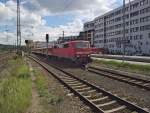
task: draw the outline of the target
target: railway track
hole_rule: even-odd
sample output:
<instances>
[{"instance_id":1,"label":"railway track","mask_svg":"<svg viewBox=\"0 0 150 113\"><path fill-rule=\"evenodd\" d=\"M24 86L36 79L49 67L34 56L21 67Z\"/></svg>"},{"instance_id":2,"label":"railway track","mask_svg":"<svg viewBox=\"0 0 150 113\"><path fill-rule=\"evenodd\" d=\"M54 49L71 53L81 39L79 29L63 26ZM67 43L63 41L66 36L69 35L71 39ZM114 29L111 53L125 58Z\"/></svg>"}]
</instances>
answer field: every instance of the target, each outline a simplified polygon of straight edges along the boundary
<instances>
[{"instance_id":1,"label":"railway track","mask_svg":"<svg viewBox=\"0 0 150 113\"><path fill-rule=\"evenodd\" d=\"M89 68L88 66L88 71L96 74L110 78L116 80L127 83L131 85L136 86L143 89L150 91L150 81L148 80L146 80L134 77L129 76L124 74L118 73L114 71L106 69L98 68L90 66Z\"/></svg>"},{"instance_id":2,"label":"railway track","mask_svg":"<svg viewBox=\"0 0 150 113\"><path fill-rule=\"evenodd\" d=\"M7 58L10 57L9 55L5 53L6 54L0 54L0 68L3 66L6 61Z\"/></svg>"},{"instance_id":3,"label":"railway track","mask_svg":"<svg viewBox=\"0 0 150 113\"><path fill-rule=\"evenodd\" d=\"M112 93L105 91L105 90L90 83L77 77L72 74L65 71L61 69L60 68L53 65L50 65L46 63L32 57L28 57L30 58L39 64L46 70L50 73L59 81L72 92L82 100L86 104L96 113L150 113L150 112L145 110L142 108L127 101L117 96L112 94Z\"/></svg>"},{"instance_id":4,"label":"railway track","mask_svg":"<svg viewBox=\"0 0 150 113\"><path fill-rule=\"evenodd\" d=\"M8 60L9 59L13 56L14 56L14 54L10 52L6 52L4 53L0 53L0 68L4 66Z\"/></svg>"}]
</instances>

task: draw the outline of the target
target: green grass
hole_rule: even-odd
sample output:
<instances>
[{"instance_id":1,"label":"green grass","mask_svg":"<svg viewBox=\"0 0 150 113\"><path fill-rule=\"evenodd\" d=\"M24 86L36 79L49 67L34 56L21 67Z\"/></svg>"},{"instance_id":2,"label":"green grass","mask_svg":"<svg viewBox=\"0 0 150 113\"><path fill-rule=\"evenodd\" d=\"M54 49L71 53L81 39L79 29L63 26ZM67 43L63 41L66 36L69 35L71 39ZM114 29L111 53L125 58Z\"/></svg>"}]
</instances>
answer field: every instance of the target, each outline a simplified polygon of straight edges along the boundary
<instances>
[{"instance_id":1,"label":"green grass","mask_svg":"<svg viewBox=\"0 0 150 113\"><path fill-rule=\"evenodd\" d=\"M28 66L21 61L23 60L16 58L18 59L9 61L9 66L11 66L11 70L9 70L9 74L8 76L1 79L0 82L0 113L22 113L29 107L32 96L31 92L32 88L30 76Z\"/></svg>"},{"instance_id":2,"label":"green grass","mask_svg":"<svg viewBox=\"0 0 150 113\"><path fill-rule=\"evenodd\" d=\"M55 105L56 104L62 101L62 98L58 95L53 94L53 92L50 92L48 86L49 85L48 82L47 78L41 74L42 73L36 70L35 74L36 76L36 78L35 83L40 96L41 97L43 97L45 102L47 102L47 104Z\"/></svg>"},{"instance_id":3,"label":"green grass","mask_svg":"<svg viewBox=\"0 0 150 113\"><path fill-rule=\"evenodd\" d=\"M149 74L150 72L150 65L146 65L134 64L127 63L123 62L125 63L115 61L111 61L99 60L94 60L94 63L103 65L109 67L120 69L123 69L127 71L127 70L133 72L139 72L145 74Z\"/></svg>"}]
</instances>

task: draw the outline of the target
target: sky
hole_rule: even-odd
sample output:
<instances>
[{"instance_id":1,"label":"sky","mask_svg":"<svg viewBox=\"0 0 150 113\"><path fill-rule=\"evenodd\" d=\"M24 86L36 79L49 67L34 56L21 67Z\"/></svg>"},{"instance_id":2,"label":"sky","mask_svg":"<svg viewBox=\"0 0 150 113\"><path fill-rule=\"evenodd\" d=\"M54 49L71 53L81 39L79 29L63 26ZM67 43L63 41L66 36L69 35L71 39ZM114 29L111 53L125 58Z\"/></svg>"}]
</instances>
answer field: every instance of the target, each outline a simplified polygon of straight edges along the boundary
<instances>
[{"instance_id":1,"label":"sky","mask_svg":"<svg viewBox=\"0 0 150 113\"><path fill-rule=\"evenodd\" d=\"M50 41L57 40L58 37L62 36L62 31L66 32L65 33L65 36L74 35L78 35L80 31L84 30L83 29L83 25L85 22L93 20L94 18L103 14L115 8L116 8L122 4L122 0L21 0L21 4L20 8L21 12L21 26L22 44L24 44L24 40L28 39L36 41L44 41L45 39L45 34L48 33L50 37ZM16 40L16 0L0 0L0 44L14 44Z\"/></svg>"}]
</instances>

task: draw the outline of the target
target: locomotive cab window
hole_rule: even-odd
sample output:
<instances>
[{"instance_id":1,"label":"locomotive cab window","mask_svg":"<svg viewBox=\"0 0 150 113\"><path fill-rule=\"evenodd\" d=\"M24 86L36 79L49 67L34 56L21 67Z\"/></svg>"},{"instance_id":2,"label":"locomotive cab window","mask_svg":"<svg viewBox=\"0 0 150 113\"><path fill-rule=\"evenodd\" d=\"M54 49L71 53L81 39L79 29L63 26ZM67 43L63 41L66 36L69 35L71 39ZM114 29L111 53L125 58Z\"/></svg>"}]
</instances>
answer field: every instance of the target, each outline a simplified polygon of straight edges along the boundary
<instances>
[{"instance_id":1,"label":"locomotive cab window","mask_svg":"<svg viewBox=\"0 0 150 113\"><path fill-rule=\"evenodd\" d=\"M69 48L69 44L64 44L63 48L64 47L65 48Z\"/></svg>"},{"instance_id":2,"label":"locomotive cab window","mask_svg":"<svg viewBox=\"0 0 150 113\"><path fill-rule=\"evenodd\" d=\"M77 42L75 45L76 48L89 48L90 46L89 42Z\"/></svg>"}]
</instances>

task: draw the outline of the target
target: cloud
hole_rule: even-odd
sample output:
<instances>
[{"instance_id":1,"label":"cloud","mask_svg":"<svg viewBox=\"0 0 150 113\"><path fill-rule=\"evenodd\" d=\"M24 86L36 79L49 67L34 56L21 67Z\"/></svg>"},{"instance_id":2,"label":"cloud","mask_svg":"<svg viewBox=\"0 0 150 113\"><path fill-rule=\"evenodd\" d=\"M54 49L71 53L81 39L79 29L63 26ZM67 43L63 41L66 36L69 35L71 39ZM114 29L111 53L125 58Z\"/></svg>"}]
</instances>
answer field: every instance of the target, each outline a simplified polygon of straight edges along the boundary
<instances>
[{"instance_id":1,"label":"cloud","mask_svg":"<svg viewBox=\"0 0 150 113\"><path fill-rule=\"evenodd\" d=\"M43 0L32 0L32 3L34 3L34 7L38 7L40 9L45 9L49 10L52 14L59 13L57 14L61 13L68 12L83 11L91 9L96 10L98 9L103 12L103 11L107 11L112 8L114 7L111 5L115 5L114 3L118 2L117 1L117 0L91 0L93 1L89 0L63 0L59 1L61 0L44 0L44 3Z\"/></svg>"},{"instance_id":2,"label":"cloud","mask_svg":"<svg viewBox=\"0 0 150 113\"><path fill-rule=\"evenodd\" d=\"M14 14L15 14L12 8L10 8L6 7L3 3L0 2L0 17L1 21L0 19L0 24L2 24L6 21L10 21L12 19Z\"/></svg>"},{"instance_id":3,"label":"cloud","mask_svg":"<svg viewBox=\"0 0 150 113\"><path fill-rule=\"evenodd\" d=\"M45 14L55 15L56 14L70 13L74 13L83 12L88 10L92 10L100 14L101 14L115 7L116 7L117 1L120 1L118 0L91 0L93 1L89 0L43 0L45 1L41 0L30 0L26 1L23 5L26 9L32 12L41 13L41 12Z\"/></svg>"},{"instance_id":4,"label":"cloud","mask_svg":"<svg viewBox=\"0 0 150 113\"><path fill-rule=\"evenodd\" d=\"M82 30L84 21L85 22L94 19L95 17L100 15L118 6L117 1L117 0L89 0L39 0L26 0L21 3L21 22L22 38L25 39L41 40L45 40L45 34L48 33L50 34L51 40L55 39L55 40L60 36L62 36L62 31L65 31L65 35L76 35ZM0 22L0 26L7 25L9 26L7 27L14 26L10 28L16 29L16 4L13 0L9 0L4 4L0 2L0 18L1 18ZM65 13L69 14L74 15L75 19L71 22L66 23L66 25L62 25L55 27L48 26L46 23L47 20L42 19L45 16L60 15L67 14ZM0 38L0 43L5 43L5 39L9 34L10 43L16 39L16 30L14 33L14 30L10 30L7 34L5 31L1 32L0 33L1 34L2 34ZM24 43L24 40L21 42Z\"/></svg>"}]
</instances>

